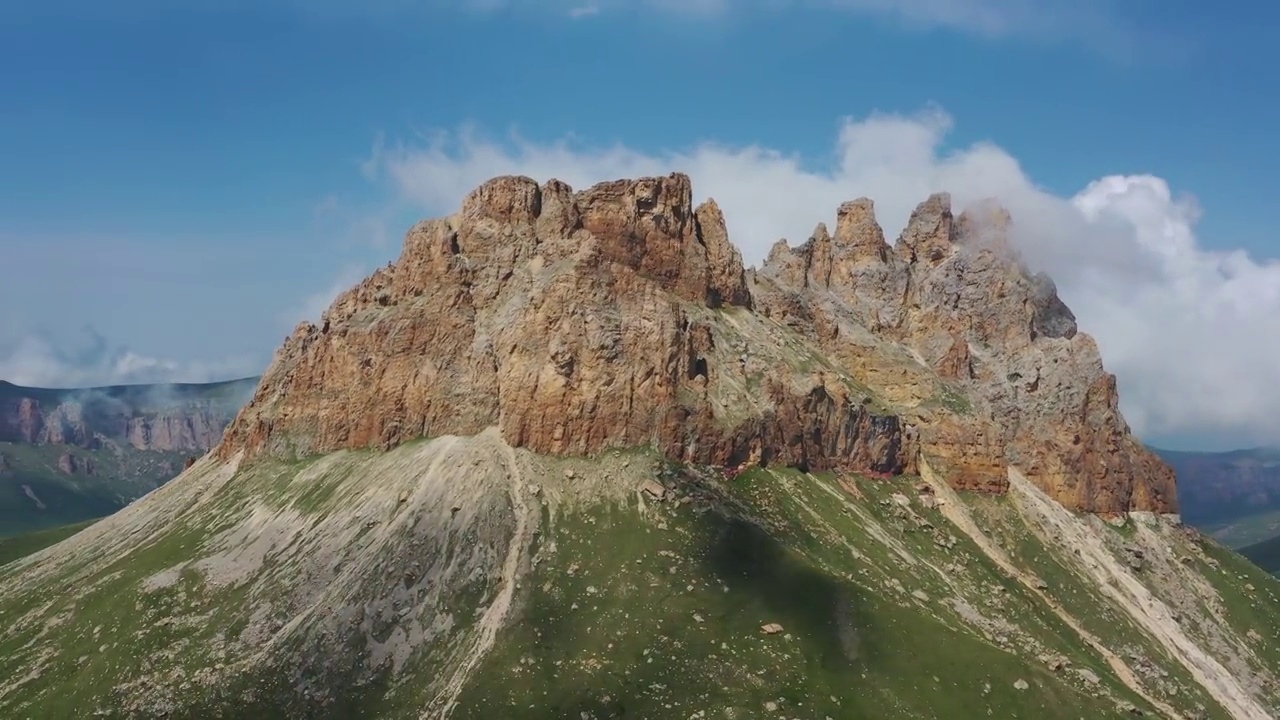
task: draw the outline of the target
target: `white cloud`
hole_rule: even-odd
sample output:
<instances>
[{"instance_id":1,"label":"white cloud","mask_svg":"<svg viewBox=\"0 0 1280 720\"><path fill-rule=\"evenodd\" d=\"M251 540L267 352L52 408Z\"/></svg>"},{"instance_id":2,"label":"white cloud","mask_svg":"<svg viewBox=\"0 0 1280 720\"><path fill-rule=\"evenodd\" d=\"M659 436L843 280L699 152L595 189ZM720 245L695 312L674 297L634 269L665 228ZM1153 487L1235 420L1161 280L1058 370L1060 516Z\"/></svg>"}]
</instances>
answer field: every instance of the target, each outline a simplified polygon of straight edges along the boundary
<instances>
[{"instance_id":1,"label":"white cloud","mask_svg":"<svg viewBox=\"0 0 1280 720\"><path fill-rule=\"evenodd\" d=\"M691 174L698 198L714 196L725 211L731 235L749 262L760 262L775 239L804 240L818 221L832 223L838 203L864 194L876 200L878 216L890 239L896 236L914 206L932 191L951 191L957 207L995 195L1013 212L1017 242L1031 266L1048 270L1057 280L1062 296L1078 315L1082 328L1097 337L1108 368L1119 376L1123 410L1137 432L1145 436L1229 436L1240 445L1280 441L1280 383L1275 382L1274 362L1280 357L1280 263L1256 261L1243 252L1206 251L1194 236L1199 210L1192 198L1174 196L1165 181L1151 176L1106 176L1072 197L1059 197L1034 184L1014 158L993 143L979 143L948 153L941 146L953 123L944 111L933 109L913 116L880 115L842 123L827 170L809 169L797 156L762 147L728 147L706 144L676 153L650 154L620 146L592 148L567 140L540 144L514 136L496 142L469 129L437 136L424 146L380 145L369 167L391 182L405 201L431 214L451 212L470 189L496 174L525 174L541 180L557 177L579 188L606 179L682 171Z\"/></svg>"},{"instance_id":2,"label":"white cloud","mask_svg":"<svg viewBox=\"0 0 1280 720\"><path fill-rule=\"evenodd\" d=\"M120 346L114 346L94 330L86 327L79 336L68 343L59 343L48 337L34 334L22 337L0 354L0 379L24 386L68 388L92 387L123 384L185 382L210 382L249 376L261 370L251 359L231 358L213 362L185 362L146 356Z\"/></svg>"}]
</instances>

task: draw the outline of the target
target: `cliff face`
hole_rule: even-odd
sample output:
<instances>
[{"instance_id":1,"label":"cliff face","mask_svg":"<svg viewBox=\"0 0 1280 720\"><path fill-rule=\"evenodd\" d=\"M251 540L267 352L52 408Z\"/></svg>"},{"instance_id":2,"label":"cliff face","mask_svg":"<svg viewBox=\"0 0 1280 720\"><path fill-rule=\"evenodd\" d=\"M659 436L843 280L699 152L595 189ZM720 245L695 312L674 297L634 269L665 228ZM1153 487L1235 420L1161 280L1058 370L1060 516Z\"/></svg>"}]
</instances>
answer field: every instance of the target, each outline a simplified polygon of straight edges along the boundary
<instances>
[{"instance_id":1,"label":"cliff face","mask_svg":"<svg viewBox=\"0 0 1280 720\"><path fill-rule=\"evenodd\" d=\"M251 395L258 378L221 383L180 385L137 385L68 390L22 387L0 381L0 496L10 500L0 504L0 537L106 516L171 479L181 471L184 459L203 454L219 442L224 429Z\"/></svg>"},{"instance_id":2,"label":"cliff face","mask_svg":"<svg viewBox=\"0 0 1280 720\"><path fill-rule=\"evenodd\" d=\"M225 428L250 394L256 378L203 385L173 385L127 386L66 390L22 387L0 382L0 441L39 445L68 445L90 450L98 449L108 443L143 451L172 452L204 452L218 444Z\"/></svg>"},{"instance_id":3,"label":"cliff face","mask_svg":"<svg viewBox=\"0 0 1280 720\"><path fill-rule=\"evenodd\" d=\"M915 440L896 415L874 413L854 386L834 372L811 372L777 347L759 347L750 339L771 337L761 318L753 315L740 255L727 239L723 217L713 202L694 208L687 176L606 183L578 193L556 180L540 187L528 178L499 177L471 193L458 216L419 224L409 233L401 259L339 297L318 325L302 324L279 352L252 401L228 431L219 456L268 451L311 453L357 447L390 448L415 437L477 433L496 424L509 444L548 454L590 454L607 447L655 445L674 458L724 466L759 460L820 469L844 466L895 473L912 466Z\"/></svg>"},{"instance_id":4,"label":"cliff face","mask_svg":"<svg viewBox=\"0 0 1280 720\"><path fill-rule=\"evenodd\" d=\"M921 454L941 468L957 488L1003 493L1012 463L1066 507L1096 512L1177 511L1173 473L1133 438L1116 408L1115 378L1104 371L1094 341L1080 331L1048 278L1027 273L1008 244L1009 215L992 204L954 218L946 194L922 202L894 247L886 242L869 199L841 205L834 236L822 224L800 249L779 242L761 271L746 273L713 200L695 208L687 176L604 183L576 194L566 184L515 177L495 178L470 194L457 215L421 223L409 233L400 259L340 296L317 325L301 324L280 350L252 400L228 430L217 454L312 453L359 447L391 448L412 438L471 433L496 425L508 443L546 454L590 454L607 447L653 444L673 458L722 465L758 462L895 473L911 471Z\"/></svg>"},{"instance_id":5,"label":"cliff face","mask_svg":"<svg viewBox=\"0 0 1280 720\"><path fill-rule=\"evenodd\" d=\"M1000 490L1005 464L1015 464L1052 497L1068 507L1099 513L1138 509L1169 513L1178 512L1174 473L1131 434L1118 409L1115 377L1104 370L1095 341L1080 331L1049 277L1028 273L1010 243L1011 217L995 204L985 204L953 218L949 195L937 194L920 203L895 246L890 247L874 217L873 203L865 198L841 206L834 238L820 225L808 243L796 249L778 243L761 271L757 303L765 314L783 318L798 311L807 315L815 336L832 355L844 358L858 354L858 338L840 331L842 323L867 328L880 337L909 348L928 370L944 378L971 401L969 413L920 422L925 451L949 461L961 487Z\"/></svg>"}]
</instances>

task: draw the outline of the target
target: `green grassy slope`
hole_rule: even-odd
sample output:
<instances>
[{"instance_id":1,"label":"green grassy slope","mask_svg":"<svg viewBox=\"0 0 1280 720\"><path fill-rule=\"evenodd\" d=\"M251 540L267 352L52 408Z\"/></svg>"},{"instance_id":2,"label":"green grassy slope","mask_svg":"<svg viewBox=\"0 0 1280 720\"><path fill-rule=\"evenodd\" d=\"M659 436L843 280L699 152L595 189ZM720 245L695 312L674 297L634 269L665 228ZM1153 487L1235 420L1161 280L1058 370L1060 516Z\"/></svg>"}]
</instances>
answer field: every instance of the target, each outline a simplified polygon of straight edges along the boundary
<instances>
[{"instance_id":1,"label":"green grassy slope","mask_svg":"<svg viewBox=\"0 0 1280 720\"><path fill-rule=\"evenodd\" d=\"M1061 718L1121 716L1117 704L1141 704L1058 619L959 538L949 549L934 539L948 524L933 510L920 515L933 529L897 517L890 491L912 492L910 481L854 480L874 501L857 503L833 478L755 470L725 489L704 483L691 503L651 505L643 514L633 506L599 505L564 513L542 542L555 545L529 580L524 610L461 695L457 717L727 717L760 717L773 710L789 716L848 718ZM962 619L952 603L962 603L968 615L991 614L992 634ZM1102 679L1095 687L1054 663L1093 668ZM999 596L1001 610L967 606ZM763 625L780 624L782 633L765 634Z\"/></svg>"},{"instance_id":2,"label":"green grassy slope","mask_svg":"<svg viewBox=\"0 0 1280 720\"><path fill-rule=\"evenodd\" d=\"M913 476L887 480L758 468L728 482L714 470L674 465L643 451L582 459L543 458L466 438L417 442L388 453L345 453L293 463L261 462L230 476L207 460L187 477L81 534L36 565L21 561L0 567L0 616L17 619L0 630L0 692L2 717L257 718L418 718L451 707L454 718L751 718L1053 718L1160 716L1165 706L1187 718L1226 720L1232 713L1088 568L1097 557L1034 516L1020 498L953 498L1004 558L972 538ZM1065 514L1121 558L1129 545L1146 547L1145 565L1129 578L1152 590L1142 606L1165 603L1180 613L1179 630L1229 672L1262 684L1253 702L1277 704L1274 679L1280 670L1280 583L1207 539L1158 524L1115 527ZM658 503L633 491L648 478L673 488L674 496ZM489 645L483 631L507 591L512 601ZM517 495L528 522L526 544L515 517Z\"/></svg>"},{"instance_id":3,"label":"green grassy slope","mask_svg":"<svg viewBox=\"0 0 1280 720\"><path fill-rule=\"evenodd\" d=\"M183 467L184 453L148 452L110 447L87 449L62 445L29 445L20 443L0 442L0 452L4 455L8 469L0 474L0 537L11 536L83 521L108 515L171 478ZM66 474L57 468L58 457L69 453L79 460L93 463L93 474Z\"/></svg>"}]
</instances>

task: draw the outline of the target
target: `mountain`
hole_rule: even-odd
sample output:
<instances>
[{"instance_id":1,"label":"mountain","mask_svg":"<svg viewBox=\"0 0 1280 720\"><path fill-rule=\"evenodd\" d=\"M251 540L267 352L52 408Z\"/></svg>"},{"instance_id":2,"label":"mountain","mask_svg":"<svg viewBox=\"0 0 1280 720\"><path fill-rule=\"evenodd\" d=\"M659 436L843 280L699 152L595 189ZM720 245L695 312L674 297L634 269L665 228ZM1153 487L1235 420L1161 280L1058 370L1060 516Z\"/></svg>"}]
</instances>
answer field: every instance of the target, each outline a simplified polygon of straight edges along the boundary
<instances>
[{"instance_id":1,"label":"mountain","mask_svg":"<svg viewBox=\"0 0 1280 720\"><path fill-rule=\"evenodd\" d=\"M204 454L218 443L226 427L252 394L258 378L249 378L227 382L207 384L131 385L81 389L29 388L0 381L0 536L52 527L107 515L177 475L191 457Z\"/></svg>"},{"instance_id":2,"label":"mountain","mask_svg":"<svg viewBox=\"0 0 1280 720\"><path fill-rule=\"evenodd\" d=\"M1183 518L1189 523L1201 528L1229 546L1240 548L1280 534L1280 448L1257 448L1214 453L1155 450L1177 473Z\"/></svg>"},{"instance_id":3,"label":"mountain","mask_svg":"<svg viewBox=\"0 0 1280 720\"><path fill-rule=\"evenodd\" d=\"M76 535L0 568L0 655L0 713L7 717L326 718L1166 717L1263 720L1280 709L1280 584L1261 570L1179 521L1174 472L1134 439L1117 409L1115 382L1046 277L1028 272L1008 243L1012 219L992 203L953 216L947 195L925 199L894 246L886 242L867 199L840 206L834 232L821 225L799 248L779 243L761 269L745 269L713 201L694 206L689 178L678 175L603 183L577 193L561 182L499 177L470 193L457 214L415 225L398 260L338 297L318 324L302 323L285 343L217 448L171 482Z\"/></svg>"}]
</instances>

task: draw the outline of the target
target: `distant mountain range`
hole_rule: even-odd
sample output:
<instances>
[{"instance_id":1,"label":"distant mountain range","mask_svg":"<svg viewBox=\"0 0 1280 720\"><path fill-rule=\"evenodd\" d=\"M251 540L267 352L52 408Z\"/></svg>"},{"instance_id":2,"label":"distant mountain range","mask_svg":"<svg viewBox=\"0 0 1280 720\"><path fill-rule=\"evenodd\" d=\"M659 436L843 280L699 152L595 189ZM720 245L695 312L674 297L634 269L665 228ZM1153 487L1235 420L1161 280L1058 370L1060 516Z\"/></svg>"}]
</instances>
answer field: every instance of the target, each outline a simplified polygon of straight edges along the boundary
<instances>
[{"instance_id":1,"label":"distant mountain range","mask_svg":"<svg viewBox=\"0 0 1280 720\"><path fill-rule=\"evenodd\" d=\"M1155 450L1176 471L1182 517L1185 522L1208 532L1227 545L1238 548L1280 535L1280 448L1256 448L1213 453Z\"/></svg>"},{"instance_id":2,"label":"distant mountain range","mask_svg":"<svg viewBox=\"0 0 1280 720\"><path fill-rule=\"evenodd\" d=\"M41 529L108 515L180 473L187 459L203 454L218 443L226 426L251 397L257 382L257 377L209 384L128 385L82 389L56 389L23 387L0 380L0 536Z\"/></svg>"}]
</instances>

